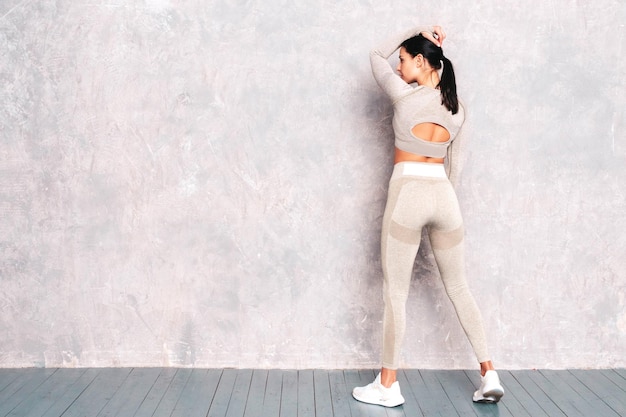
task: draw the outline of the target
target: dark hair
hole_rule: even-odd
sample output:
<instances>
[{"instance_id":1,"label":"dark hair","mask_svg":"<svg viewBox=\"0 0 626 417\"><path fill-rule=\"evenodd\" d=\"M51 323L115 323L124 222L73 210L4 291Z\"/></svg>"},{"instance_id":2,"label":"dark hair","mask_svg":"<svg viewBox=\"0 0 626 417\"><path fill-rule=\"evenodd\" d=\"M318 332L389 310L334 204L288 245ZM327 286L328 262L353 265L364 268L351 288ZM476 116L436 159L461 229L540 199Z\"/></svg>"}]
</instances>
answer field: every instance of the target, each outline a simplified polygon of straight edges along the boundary
<instances>
[{"instance_id":1,"label":"dark hair","mask_svg":"<svg viewBox=\"0 0 626 417\"><path fill-rule=\"evenodd\" d=\"M452 64L443 54L442 48L436 45L430 40L420 34L404 41L401 45L413 57L421 54L429 63L433 69L437 70L441 69L443 62L443 72L438 86L441 91L442 103L453 114L457 114L459 106L456 88L456 84L454 72Z\"/></svg>"}]
</instances>

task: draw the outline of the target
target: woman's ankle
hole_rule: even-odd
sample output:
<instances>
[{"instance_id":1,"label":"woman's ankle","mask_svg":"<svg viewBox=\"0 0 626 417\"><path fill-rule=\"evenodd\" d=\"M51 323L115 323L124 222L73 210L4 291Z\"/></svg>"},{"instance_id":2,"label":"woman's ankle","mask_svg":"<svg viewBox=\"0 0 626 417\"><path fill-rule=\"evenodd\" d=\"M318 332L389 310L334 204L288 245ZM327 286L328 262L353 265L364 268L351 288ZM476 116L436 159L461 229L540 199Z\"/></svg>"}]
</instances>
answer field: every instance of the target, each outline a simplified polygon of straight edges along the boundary
<instances>
[{"instance_id":1,"label":"woman's ankle","mask_svg":"<svg viewBox=\"0 0 626 417\"><path fill-rule=\"evenodd\" d=\"M493 361L487 361L485 362L481 362L480 365L480 371L482 376L484 376L488 370L495 370L495 368L492 362Z\"/></svg>"},{"instance_id":2,"label":"woman's ankle","mask_svg":"<svg viewBox=\"0 0 626 417\"><path fill-rule=\"evenodd\" d=\"M390 388L393 383L396 382L397 378L397 371L386 368L383 367L381 371L380 382L384 387L389 388Z\"/></svg>"}]
</instances>

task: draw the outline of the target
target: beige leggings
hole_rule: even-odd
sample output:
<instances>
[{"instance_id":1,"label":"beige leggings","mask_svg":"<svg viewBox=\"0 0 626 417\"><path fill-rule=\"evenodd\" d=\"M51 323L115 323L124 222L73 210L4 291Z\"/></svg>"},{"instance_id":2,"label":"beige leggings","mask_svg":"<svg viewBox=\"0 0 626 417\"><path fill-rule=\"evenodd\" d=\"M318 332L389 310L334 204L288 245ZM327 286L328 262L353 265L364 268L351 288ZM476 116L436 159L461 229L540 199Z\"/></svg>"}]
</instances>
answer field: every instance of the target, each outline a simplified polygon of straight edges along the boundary
<instances>
[{"instance_id":1,"label":"beige leggings","mask_svg":"<svg viewBox=\"0 0 626 417\"><path fill-rule=\"evenodd\" d=\"M385 304L383 326L383 367L393 370L399 368L399 359L406 326L406 305L414 263L420 243L422 227L427 227L436 262L446 291L479 362L489 361L489 357L481 314L467 285L464 270L463 223L456 195L442 164L404 162L396 164L389 185L388 197L383 221L381 246L384 281L383 291Z\"/></svg>"}]
</instances>

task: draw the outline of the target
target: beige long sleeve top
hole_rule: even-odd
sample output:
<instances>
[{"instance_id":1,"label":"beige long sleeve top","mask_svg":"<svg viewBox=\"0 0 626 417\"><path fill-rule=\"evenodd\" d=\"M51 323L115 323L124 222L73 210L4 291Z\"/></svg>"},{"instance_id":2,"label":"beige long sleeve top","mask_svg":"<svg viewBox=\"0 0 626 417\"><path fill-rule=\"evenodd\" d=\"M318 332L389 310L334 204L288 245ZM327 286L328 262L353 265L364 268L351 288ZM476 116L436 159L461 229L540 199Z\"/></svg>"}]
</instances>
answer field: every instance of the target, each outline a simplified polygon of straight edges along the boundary
<instances>
[{"instance_id":1,"label":"beige long sleeve top","mask_svg":"<svg viewBox=\"0 0 626 417\"><path fill-rule=\"evenodd\" d=\"M440 90L406 83L394 70L389 63L388 59L400 46L403 41L424 31L432 31L432 27L417 27L395 35L370 52L370 60L373 74L377 83L392 101L394 112L392 123L395 137L395 145L398 149L408 152L429 157L445 158L449 176L452 181L454 173L449 171L454 168L451 164L453 150L451 145L458 135L465 119L465 109L459 100L459 111L453 115L442 103ZM426 122L435 123L444 127L451 134L447 142L436 142L428 141L413 135L412 129L415 125Z\"/></svg>"}]
</instances>

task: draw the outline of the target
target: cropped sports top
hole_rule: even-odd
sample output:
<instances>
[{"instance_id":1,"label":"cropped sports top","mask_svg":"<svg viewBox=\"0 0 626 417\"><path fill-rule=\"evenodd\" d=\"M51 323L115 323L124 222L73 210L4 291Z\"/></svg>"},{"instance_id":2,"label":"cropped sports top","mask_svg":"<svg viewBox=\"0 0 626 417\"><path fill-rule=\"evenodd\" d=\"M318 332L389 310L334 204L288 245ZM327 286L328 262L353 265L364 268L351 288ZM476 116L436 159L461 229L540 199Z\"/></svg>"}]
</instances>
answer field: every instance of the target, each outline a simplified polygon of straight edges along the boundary
<instances>
[{"instance_id":1,"label":"cropped sports top","mask_svg":"<svg viewBox=\"0 0 626 417\"><path fill-rule=\"evenodd\" d=\"M453 115L442 103L440 90L424 86L413 87L400 78L389 64L388 59L400 46L403 41L425 31L432 31L431 27L418 27L395 36L370 52L370 59L373 75L379 86L390 98L393 104L394 114L392 123L395 135L395 146L403 151L428 157L444 158L450 144L456 137L465 119L464 107L459 102L459 111ZM415 136L412 132L412 128L419 123L434 123L442 126L448 131L450 138L445 142L431 142Z\"/></svg>"}]
</instances>

